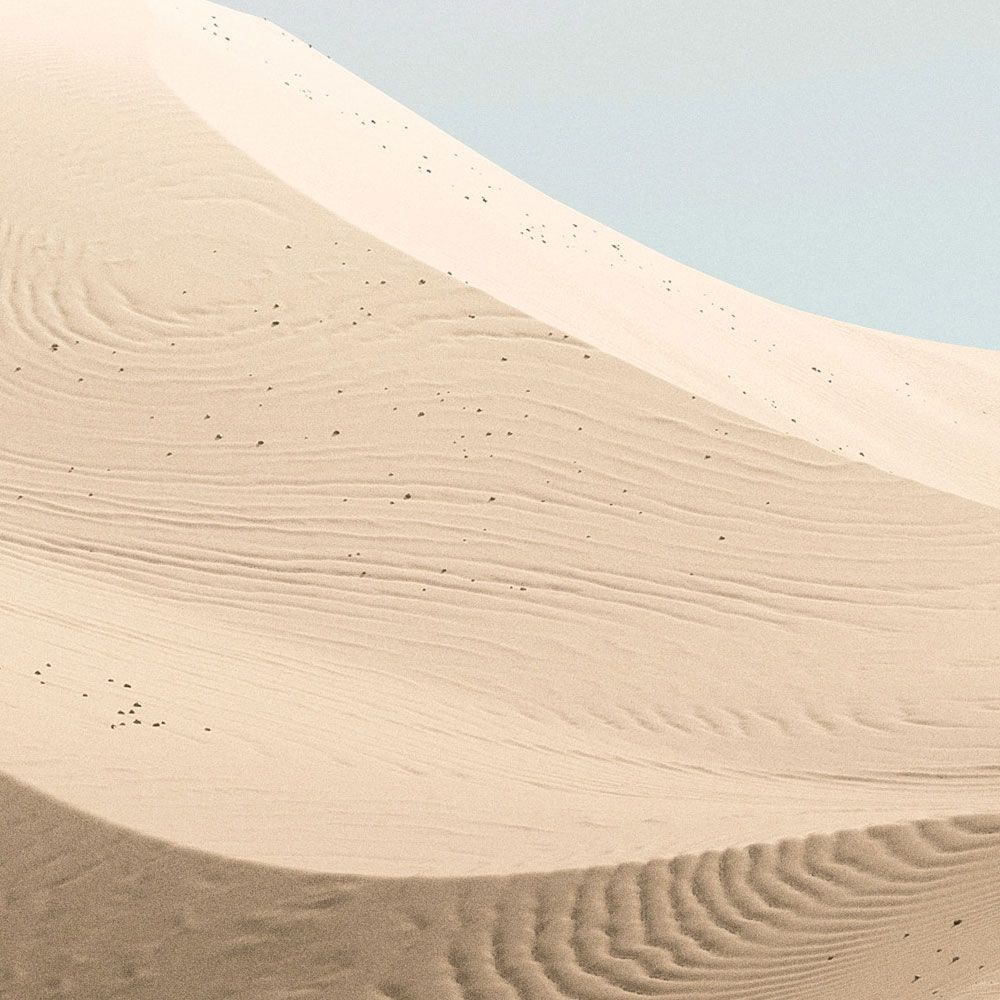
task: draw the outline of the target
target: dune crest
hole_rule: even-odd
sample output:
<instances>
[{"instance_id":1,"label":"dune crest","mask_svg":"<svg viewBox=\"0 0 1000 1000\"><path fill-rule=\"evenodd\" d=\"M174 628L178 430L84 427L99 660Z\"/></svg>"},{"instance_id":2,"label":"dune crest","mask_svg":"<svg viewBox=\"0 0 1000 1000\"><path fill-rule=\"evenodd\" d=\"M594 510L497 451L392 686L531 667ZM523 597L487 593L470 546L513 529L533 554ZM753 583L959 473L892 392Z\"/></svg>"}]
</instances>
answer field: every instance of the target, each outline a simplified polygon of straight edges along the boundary
<instances>
[{"instance_id":1,"label":"dune crest","mask_svg":"<svg viewBox=\"0 0 1000 1000\"><path fill-rule=\"evenodd\" d=\"M157 21L148 43L149 61L169 88L225 138L314 201L384 241L554 327L572 332L594 346L736 413L850 459L994 506L1000 501L1000 353L915 340L814 316L773 303L673 261L555 201L488 161L294 37L263 20L207 3L148 0Z\"/></svg>"},{"instance_id":2,"label":"dune crest","mask_svg":"<svg viewBox=\"0 0 1000 1000\"><path fill-rule=\"evenodd\" d=\"M13 0L0 0L0 136L9 158L0 178L0 562L3 831L14 864L1 874L15 920L0 930L1 996L166 996L164 982L202 997L507 998L984 996L997 975L995 870L1000 578L998 355L856 329L763 302L638 247L521 184L274 27L205 2L52 0L45 17ZM943 959L949 917L963 953Z\"/></svg>"}]
</instances>

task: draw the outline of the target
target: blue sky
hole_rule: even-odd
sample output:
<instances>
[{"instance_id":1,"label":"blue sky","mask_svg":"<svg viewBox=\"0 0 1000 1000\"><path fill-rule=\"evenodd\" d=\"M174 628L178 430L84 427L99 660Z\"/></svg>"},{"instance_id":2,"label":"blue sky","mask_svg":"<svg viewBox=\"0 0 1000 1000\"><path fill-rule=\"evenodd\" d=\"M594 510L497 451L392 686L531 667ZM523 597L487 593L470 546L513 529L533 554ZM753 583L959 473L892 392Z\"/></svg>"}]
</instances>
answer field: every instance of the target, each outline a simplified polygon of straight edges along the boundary
<instances>
[{"instance_id":1,"label":"blue sky","mask_svg":"<svg viewBox=\"0 0 1000 1000\"><path fill-rule=\"evenodd\" d=\"M226 5L271 19L530 184L682 262L778 301L845 320L916 336L1000 349L1000 7L994 1L846 0L833 4L812 0L461 0L232 0Z\"/></svg>"}]
</instances>

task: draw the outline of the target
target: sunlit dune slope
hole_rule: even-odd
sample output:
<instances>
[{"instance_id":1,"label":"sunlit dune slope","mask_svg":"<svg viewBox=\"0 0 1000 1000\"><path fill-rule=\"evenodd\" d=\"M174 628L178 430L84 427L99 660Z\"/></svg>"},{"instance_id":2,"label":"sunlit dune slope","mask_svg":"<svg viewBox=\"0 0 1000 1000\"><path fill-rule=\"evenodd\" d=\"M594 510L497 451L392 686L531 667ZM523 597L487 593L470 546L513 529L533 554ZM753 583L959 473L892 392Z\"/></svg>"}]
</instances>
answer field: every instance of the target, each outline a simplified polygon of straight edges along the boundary
<instances>
[{"instance_id":1,"label":"sunlit dune slope","mask_svg":"<svg viewBox=\"0 0 1000 1000\"><path fill-rule=\"evenodd\" d=\"M49 0L45 10L0 0L0 427L0 696L7 921L0 922L0 995L33 996L363 997L368 1000L704 997L987 997L996 976L997 752L1000 742L999 356L849 327L762 301L640 248L519 183L274 27L202 2Z\"/></svg>"},{"instance_id":2,"label":"sunlit dune slope","mask_svg":"<svg viewBox=\"0 0 1000 1000\"><path fill-rule=\"evenodd\" d=\"M146 832L237 856L334 870L437 873L524 870L623 860L912 816L976 811L989 805L997 769L981 748L996 745L1000 543L997 510L890 475L754 423L505 305L329 214L213 133L137 59L113 58L77 34L96 30L65 5L65 47L43 60L26 44L4 61L10 167L3 175L3 525L6 661L2 675L13 731L4 767L47 791ZM142 40L152 24L137 5L121 5L120 34Z\"/></svg>"},{"instance_id":3,"label":"sunlit dune slope","mask_svg":"<svg viewBox=\"0 0 1000 1000\"><path fill-rule=\"evenodd\" d=\"M772 303L676 263L549 198L473 152L294 37L267 22L210 4L151 0L156 17L147 57L169 87L216 130L274 173L349 223L551 325L572 332L598 348L770 428L926 484L995 505L1000 497L1000 354L917 341L806 314ZM935 275L927 275L927 295L934 295ZM672 191L661 192L666 207L675 199Z\"/></svg>"}]
</instances>

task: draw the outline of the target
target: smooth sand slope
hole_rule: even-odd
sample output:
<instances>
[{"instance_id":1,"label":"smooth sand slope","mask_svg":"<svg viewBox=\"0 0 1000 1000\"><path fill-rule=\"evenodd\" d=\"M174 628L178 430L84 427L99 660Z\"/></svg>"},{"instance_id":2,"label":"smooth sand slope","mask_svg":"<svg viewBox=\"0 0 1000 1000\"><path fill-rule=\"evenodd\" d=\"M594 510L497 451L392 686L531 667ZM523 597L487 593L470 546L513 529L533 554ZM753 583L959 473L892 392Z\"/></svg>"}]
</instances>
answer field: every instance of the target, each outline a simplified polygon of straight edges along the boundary
<instances>
[{"instance_id":1,"label":"smooth sand slope","mask_svg":"<svg viewBox=\"0 0 1000 1000\"><path fill-rule=\"evenodd\" d=\"M1000 744L1000 355L865 331L768 303L662 258L531 190L269 24L193 0L47 0L45 10L0 0L0 427L0 561L3 841L0 996L484 998L993 996L1000 963L998 748Z\"/></svg>"}]
</instances>

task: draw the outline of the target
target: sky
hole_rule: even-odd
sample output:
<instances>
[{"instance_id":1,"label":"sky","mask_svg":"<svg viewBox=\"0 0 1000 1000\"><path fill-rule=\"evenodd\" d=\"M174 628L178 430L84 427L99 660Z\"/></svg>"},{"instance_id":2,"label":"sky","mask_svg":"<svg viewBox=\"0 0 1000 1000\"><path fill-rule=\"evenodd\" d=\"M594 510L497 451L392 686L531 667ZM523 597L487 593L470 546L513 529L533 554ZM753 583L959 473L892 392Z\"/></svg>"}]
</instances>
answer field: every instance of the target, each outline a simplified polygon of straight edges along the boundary
<instances>
[{"instance_id":1,"label":"sky","mask_svg":"<svg viewBox=\"0 0 1000 1000\"><path fill-rule=\"evenodd\" d=\"M839 0L451 0L228 0L227 6L268 18L503 167L544 192L683 263L779 302L835 318L920 337L1000 350L1000 7L995 0Z\"/></svg>"}]
</instances>

